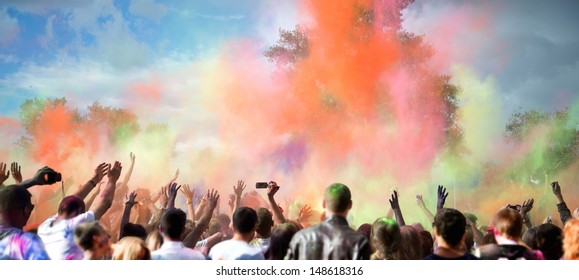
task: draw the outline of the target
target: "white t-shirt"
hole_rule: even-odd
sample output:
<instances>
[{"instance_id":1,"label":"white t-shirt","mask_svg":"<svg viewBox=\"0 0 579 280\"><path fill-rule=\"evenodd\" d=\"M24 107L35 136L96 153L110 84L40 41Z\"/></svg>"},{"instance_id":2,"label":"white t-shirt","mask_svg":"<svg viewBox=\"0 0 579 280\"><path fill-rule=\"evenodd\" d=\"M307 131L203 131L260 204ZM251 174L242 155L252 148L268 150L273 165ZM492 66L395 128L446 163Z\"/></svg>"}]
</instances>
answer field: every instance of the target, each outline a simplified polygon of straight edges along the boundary
<instances>
[{"instance_id":1,"label":"white t-shirt","mask_svg":"<svg viewBox=\"0 0 579 280\"><path fill-rule=\"evenodd\" d=\"M185 247L182 242L173 241L165 240L162 246L157 251L152 252L151 256L153 260L206 260L205 256L201 252Z\"/></svg>"},{"instance_id":2,"label":"white t-shirt","mask_svg":"<svg viewBox=\"0 0 579 280\"><path fill-rule=\"evenodd\" d=\"M257 238L253 240L248 244L252 247L259 250L264 254L268 249L270 245L270 238Z\"/></svg>"},{"instance_id":3,"label":"white t-shirt","mask_svg":"<svg viewBox=\"0 0 579 280\"><path fill-rule=\"evenodd\" d=\"M74 232L77 226L85 222L90 222L95 221L95 215L93 211L89 211L67 220L62 220L55 222L57 218L57 214L49 218L38 227L38 234L42 240L49 255L52 260L83 260L83 250L74 242Z\"/></svg>"},{"instance_id":4,"label":"white t-shirt","mask_svg":"<svg viewBox=\"0 0 579 280\"><path fill-rule=\"evenodd\" d=\"M209 258L213 260L263 260L264 258L263 254L259 250L252 247L246 242L237 240L228 240L217 244L213 246L209 253Z\"/></svg>"}]
</instances>

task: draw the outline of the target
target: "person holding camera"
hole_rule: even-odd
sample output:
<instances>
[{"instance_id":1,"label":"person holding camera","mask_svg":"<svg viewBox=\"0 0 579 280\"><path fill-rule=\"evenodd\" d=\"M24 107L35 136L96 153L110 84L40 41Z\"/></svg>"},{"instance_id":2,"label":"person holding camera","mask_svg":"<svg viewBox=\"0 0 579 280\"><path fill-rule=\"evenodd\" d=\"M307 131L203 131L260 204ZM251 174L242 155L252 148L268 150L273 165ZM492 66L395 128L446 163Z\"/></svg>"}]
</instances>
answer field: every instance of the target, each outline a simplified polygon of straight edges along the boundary
<instances>
[{"instance_id":1,"label":"person holding camera","mask_svg":"<svg viewBox=\"0 0 579 280\"><path fill-rule=\"evenodd\" d=\"M75 243L74 236L75 229L82 223L98 221L112 205L117 181L120 176L122 168L121 164L117 161L114 165L103 163L97 166L94 175L89 181L79 188L75 194L65 197L61 202L58 208L58 213L42 223L38 229L38 233L45 245L50 258L60 260L83 259L84 255L83 250ZM108 183L93 206L91 210L86 211L84 200L96 185L98 185L106 174L108 177Z\"/></svg>"}]
</instances>

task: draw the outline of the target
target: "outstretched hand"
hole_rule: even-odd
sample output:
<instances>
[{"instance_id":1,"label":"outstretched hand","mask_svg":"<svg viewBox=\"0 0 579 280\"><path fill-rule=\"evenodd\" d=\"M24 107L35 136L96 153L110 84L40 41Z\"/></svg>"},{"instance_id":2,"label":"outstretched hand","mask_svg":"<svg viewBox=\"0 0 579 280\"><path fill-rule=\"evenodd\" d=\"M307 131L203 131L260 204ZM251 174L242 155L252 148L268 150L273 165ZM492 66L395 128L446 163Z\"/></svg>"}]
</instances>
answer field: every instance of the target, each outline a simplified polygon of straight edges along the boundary
<instances>
[{"instance_id":1,"label":"outstretched hand","mask_svg":"<svg viewBox=\"0 0 579 280\"><path fill-rule=\"evenodd\" d=\"M115 162L111 169L111 164L108 164L107 174L110 181L117 182L121 174L122 166L120 162L116 161Z\"/></svg>"},{"instance_id":2,"label":"outstretched hand","mask_svg":"<svg viewBox=\"0 0 579 280\"><path fill-rule=\"evenodd\" d=\"M162 187L159 193L159 199L160 205L162 208L166 207L168 202L169 198L167 194L167 187Z\"/></svg>"},{"instance_id":3,"label":"outstretched hand","mask_svg":"<svg viewBox=\"0 0 579 280\"><path fill-rule=\"evenodd\" d=\"M533 207L534 201L534 199L530 199L526 201L525 201L520 209L520 214L525 218L527 213L530 212Z\"/></svg>"},{"instance_id":4,"label":"outstretched hand","mask_svg":"<svg viewBox=\"0 0 579 280\"><path fill-rule=\"evenodd\" d=\"M398 197L398 195L397 191L394 191L392 195L391 194L391 199L389 199L390 204L392 209L395 210L396 210L400 209Z\"/></svg>"},{"instance_id":5,"label":"outstretched hand","mask_svg":"<svg viewBox=\"0 0 579 280\"><path fill-rule=\"evenodd\" d=\"M416 194L417 203L420 208L426 208L425 203L424 203L422 195L418 194L417 196Z\"/></svg>"},{"instance_id":6,"label":"outstretched hand","mask_svg":"<svg viewBox=\"0 0 579 280\"><path fill-rule=\"evenodd\" d=\"M136 191L132 191L128 196L125 196L125 204L130 207L134 206L136 204L135 200L137 195Z\"/></svg>"},{"instance_id":7,"label":"outstretched hand","mask_svg":"<svg viewBox=\"0 0 579 280\"><path fill-rule=\"evenodd\" d=\"M214 208L216 207L219 199L219 195L217 191L213 189L209 191L208 190L207 199L209 207Z\"/></svg>"},{"instance_id":8,"label":"outstretched hand","mask_svg":"<svg viewBox=\"0 0 579 280\"><path fill-rule=\"evenodd\" d=\"M93 182L95 185L99 183L107 173L109 168L109 165L106 163L101 163L96 167L94 171Z\"/></svg>"},{"instance_id":9,"label":"outstretched hand","mask_svg":"<svg viewBox=\"0 0 579 280\"><path fill-rule=\"evenodd\" d=\"M135 162L136 156L135 154L131 152L130 154L131 162L134 163Z\"/></svg>"},{"instance_id":10,"label":"outstretched hand","mask_svg":"<svg viewBox=\"0 0 579 280\"><path fill-rule=\"evenodd\" d=\"M169 199L174 201L176 198L178 191L181 187L181 185L178 186L177 183L172 183L168 188L168 195Z\"/></svg>"},{"instance_id":11,"label":"outstretched hand","mask_svg":"<svg viewBox=\"0 0 579 280\"><path fill-rule=\"evenodd\" d=\"M172 183L176 181L178 178L180 174L180 170L178 169L177 169L175 174L173 178L172 178L170 182Z\"/></svg>"},{"instance_id":12,"label":"outstretched hand","mask_svg":"<svg viewBox=\"0 0 579 280\"><path fill-rule=\"evenodd\" d=\"M555 196L560 197L562 196L561 188L558 182L559 181L554 181L556 182L552 182L551 185L552 190Z\"/></svg>"},{"instance_id":13,"label":"outstretched hand","mask_svg":"<svg viewBox=\"0 0 579 280\"><path fill-rule=\"evenodd\" d=\"M0 162L0 185L4 183L10 176L10 171L7 171L7 166L4 162Z\"/></svg>"},{"instance_id":14,"label":"outstretched hand","mask_svg":"<svg viewBox=\"0 0 579 280\"><path fill-rule=\"evenodd\" d=\"M187 202L193 202L193 199L195 195L195 190L190 188L191 187L187 184L184 184L180 190L183 193L187 200Z\"/></svg>"},{"instance_id":15,"label":"outstretched hand","mask_svg":"<svg viewBox=\"0 0 579 280\"><path fill-rule=\"evenodd\" d=\"M437 197L437 210L439 210L443 208L447 197L448 197L449 193L447 191L446 193L446 188L445 188L441 185L438 186Z\"/></svg>"},{"instance_id":16,"label":"outstretched hand","mask_svg":"<svg viewBox=\"0 0 579 280\"><path fill-rule=\"evenodd\" d=\"M280 187L278 186L276 182L272 181L271 180L268 184L267 193L267 195L269 198L273 198L275 194L276 194Z\"/></svg>"},{"instance_id":17,"label":"outstretched hand","mask_svg":"<svg viewBox=\"0 0 579 280\"><path fill-rule=\"evenodd\" d=\"M233 190L236 197L240 198L242 196L244 189L245 191L246 186L243 180L238 180L237 185L235 186L233 186Z\"/></svg>"},{"instance_id":18,"label":"outstretched hand","mask_svg":"<svg viewBox=\"0 0 579 280\"><path fill-rule=\"evenodd\" d=\"M306 204L304 204L300 210L299 212L298 221L302 222L306 221L312 216L312 212L311 207Z\"/></svg>"},{"instance_id":19,"label":"outstretched hand","mask_svg":"<svg viewBox=\"0 0 579 280\"><path fill-rule=\"evenodd\" d=\"M13 162L11 165L11 170L13 179L14 179L17 184L22 182L23 180L21 172L21 167L17 162Z\"/></svg>"}]
</instances>

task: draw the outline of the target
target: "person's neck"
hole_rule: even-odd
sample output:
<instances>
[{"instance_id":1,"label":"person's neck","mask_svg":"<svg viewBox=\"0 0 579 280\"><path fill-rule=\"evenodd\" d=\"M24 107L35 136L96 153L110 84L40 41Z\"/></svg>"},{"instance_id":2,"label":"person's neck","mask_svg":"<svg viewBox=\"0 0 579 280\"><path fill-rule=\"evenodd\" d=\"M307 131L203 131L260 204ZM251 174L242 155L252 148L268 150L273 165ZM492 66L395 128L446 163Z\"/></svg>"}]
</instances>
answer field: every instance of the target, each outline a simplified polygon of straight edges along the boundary
<instances>
[{"instance_id":1,"label":"person's neck","mask_svg":"<svg viewBox=\"0 0 579 280\"><path fill-rule=\"evenodd\" d=\"M347 218L348 211L339 213L326 210L325 212L325 216L326 218L333 217L341 217L345 219Z\"/></svg>"},{"instance_id":2,"label":"person's neck","mask_svg":"<svg viewBox=\"0 0 579 280\"><path fill-rule=\"evenodd\" d=\"M520 243L520 239L508 237L503 235L495 235L495 239L496 239L498 245L509 245L518 244Z\"/></svg>"},{"instance_id":3,"label":"person's neck","mask_svg":"<svg viewBox=\"0 0 579 280\"><path fill-rule=\"evenodd\" d=\"M235 232L233 236L232 240L243 241L247 243L248 243L252 240L251 239L249 235L240 234L242 233Z\"/></svg>"},{"instance_id":4,"label":"person's neck","mask_svg":"<svg viewBox=\"0 0 579 280\"><path fill-rule=\"evenodd\" d=\"M451 246L443 240L437 240L438 245L434 253L436 255L447 258L457 258L462 256L466 253L460 249L460 243L456 246Z\"/></svg>"}]
</instances>

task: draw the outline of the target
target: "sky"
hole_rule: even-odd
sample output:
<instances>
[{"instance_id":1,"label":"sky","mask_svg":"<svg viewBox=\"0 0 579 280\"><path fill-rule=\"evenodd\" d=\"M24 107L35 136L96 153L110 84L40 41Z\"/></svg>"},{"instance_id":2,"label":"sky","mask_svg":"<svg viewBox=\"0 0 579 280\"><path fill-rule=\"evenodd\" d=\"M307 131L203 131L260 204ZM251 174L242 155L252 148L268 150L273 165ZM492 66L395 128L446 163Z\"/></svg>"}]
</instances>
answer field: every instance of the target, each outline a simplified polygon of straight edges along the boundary
<instances>
[{"instance_id":1,"label":"sky","mask_svg":"<svg viewBox=\"0 0 579 280\"><path fill-rule=\"evenodd\" d=\"M279 28L291 28L301 20L296 1L227 0L223 1L162 1L156 0L128 1L58 0L54 1L6 0L0 4L0 95L3 100L0 106L1 115L15 116L22 101L34 97L59 97L64 95L79 105L91 104L97 95L102 104L121 106L120 97L125 94L127 85L160 73L172 75L196 60L216 52L227 42L241 38L252 40L262 51L276 41ZM450 57L467 63L481 80L490 75L495 79L505 115L534 108L549 111L565 108L579 93L579 18L575 14L579 9L578 1L424 1L418 0L404 11L404 27L410 31L425 35L432 45L451 44ZM470 26L448 26L448 17L475 16L489 15L482 24L486 25L484 32L478 33ZM453 32L452 41L442 41L439 32ZM195 83L194 78L187 82ZM464 49L470 50L466 55Z\"/></svg>"}]
</instances>

